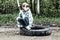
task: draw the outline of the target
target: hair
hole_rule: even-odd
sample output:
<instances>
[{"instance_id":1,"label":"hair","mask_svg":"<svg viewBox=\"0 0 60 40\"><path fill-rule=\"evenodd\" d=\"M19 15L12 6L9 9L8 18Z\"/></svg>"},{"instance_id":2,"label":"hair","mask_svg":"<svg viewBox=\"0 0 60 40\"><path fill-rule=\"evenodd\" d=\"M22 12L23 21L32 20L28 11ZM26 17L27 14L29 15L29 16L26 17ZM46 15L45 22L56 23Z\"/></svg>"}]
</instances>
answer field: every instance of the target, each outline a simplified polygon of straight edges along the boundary
<instances>
[{"instance_id":1,"label":"hair","mask_svg":"<svg viewBox=\"0 0 60 40\"><path fill-rule=\"evenodd\" d=\"M30 4L28 2L24 1L20 4L21 6L20 7L22 11L22 4L25 3ZM29 6L30 8L30 5Z\"/></svg>"}]
</instances>

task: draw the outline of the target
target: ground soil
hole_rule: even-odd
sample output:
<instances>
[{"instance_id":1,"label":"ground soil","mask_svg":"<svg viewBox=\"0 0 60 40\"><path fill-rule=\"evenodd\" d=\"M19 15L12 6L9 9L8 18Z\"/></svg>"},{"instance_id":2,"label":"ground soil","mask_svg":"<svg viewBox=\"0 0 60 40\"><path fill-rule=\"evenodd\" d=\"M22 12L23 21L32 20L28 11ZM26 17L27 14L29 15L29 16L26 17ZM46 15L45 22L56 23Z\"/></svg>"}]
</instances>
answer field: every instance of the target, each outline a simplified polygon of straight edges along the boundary
<instances>
[{"instance_id":1,"label":"ground soil","mask_svg":"<svg viewBox=\"0 0 60 40\"><path fill-rule=\"evenodd\" d=\"M52 30L52 34L48 36L24 36L24 35L21 35L18 33L19 32L19 28L0 28L0 40L60 40L60 28L59 27L55 27L53 28L53 27L51 29ZM53 30L52 30L53 29Z\"/></svg>"}]
</instances>

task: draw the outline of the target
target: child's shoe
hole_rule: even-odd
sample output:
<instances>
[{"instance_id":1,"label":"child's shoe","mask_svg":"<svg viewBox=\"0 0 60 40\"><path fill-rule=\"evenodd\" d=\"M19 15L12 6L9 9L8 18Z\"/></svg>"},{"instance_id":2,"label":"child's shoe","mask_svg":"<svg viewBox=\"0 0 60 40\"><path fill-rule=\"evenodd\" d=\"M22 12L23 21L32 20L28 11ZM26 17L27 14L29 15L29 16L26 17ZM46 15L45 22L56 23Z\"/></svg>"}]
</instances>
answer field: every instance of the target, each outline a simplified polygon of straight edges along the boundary
<instances>
[{"instance_id":1,"label":"child's shoe","mask_svg":"<svg viewBox=\"0 0 60 40\"><path fill-rule=\"evenodd\" d=\"M24 27L21 25L16 25L19 27Z\"/></svg>"},{"instance_id":2,"label":"child's shoe","mask_svg":"<svg viewBox=\"0 0 60 40\"><path fill-rule=\"evenodd\" d=\"M31 29L28 25L26 28L26 29L30 30Z\"/></svg>"}]
</instances>

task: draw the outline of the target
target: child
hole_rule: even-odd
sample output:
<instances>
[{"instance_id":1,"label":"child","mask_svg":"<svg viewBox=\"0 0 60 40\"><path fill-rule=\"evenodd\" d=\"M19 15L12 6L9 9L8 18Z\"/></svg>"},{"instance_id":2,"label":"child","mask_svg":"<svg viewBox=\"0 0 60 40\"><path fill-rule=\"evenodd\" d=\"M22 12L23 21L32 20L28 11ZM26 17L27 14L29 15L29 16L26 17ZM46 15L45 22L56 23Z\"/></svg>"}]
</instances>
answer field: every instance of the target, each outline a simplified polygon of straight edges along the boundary
<instances>
[{"instance_id":1,"label":"child","mask_svg":"<svg viewBox=\"0 0 60 40\"><path fill-rule=\"evenodd\" d=\"M30 10L29 5L29 4L25 2L23 3L22 3L19 15L17 18L17 25L18 27L22 27L22 26L27 29L30 30L32 26L33 22L33 19L32 14Z\"/></svg>"}]
</instances>

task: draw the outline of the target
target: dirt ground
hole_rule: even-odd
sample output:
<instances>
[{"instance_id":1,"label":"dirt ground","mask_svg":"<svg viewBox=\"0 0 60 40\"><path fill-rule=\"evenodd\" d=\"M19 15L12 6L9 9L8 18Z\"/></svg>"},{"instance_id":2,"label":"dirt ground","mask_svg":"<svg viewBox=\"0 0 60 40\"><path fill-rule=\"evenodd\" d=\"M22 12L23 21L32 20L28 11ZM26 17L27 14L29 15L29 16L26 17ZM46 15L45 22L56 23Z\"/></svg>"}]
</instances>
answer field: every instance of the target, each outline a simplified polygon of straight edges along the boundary
<instances>
[{"instance_id":1,"label":"dirt ground","mask_svg":"<svg viewBox=\"0 0 60 40\"><path fill-rule=\"evenodd\" d=\"M60 40L60 29L58 30L57 28L56 30L52 30L52 34L48 36L27 36L21 35L18 33L16 32L18 31L12 31L8 32L10 31L6 32L0 32L0 40ZM1 31L1 27L0 29ZM5 30L7 30L6 28ZM11 29L11 28L10 27L10 29ZM2 28L2 30L3 30L3 29ZM8 28L8 30L9 30L9 29Z\"/></svg>"}]
</instances>

